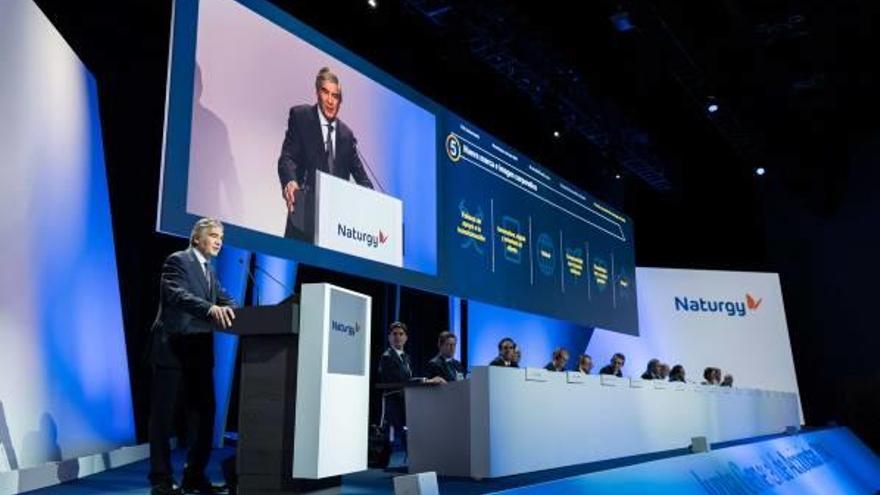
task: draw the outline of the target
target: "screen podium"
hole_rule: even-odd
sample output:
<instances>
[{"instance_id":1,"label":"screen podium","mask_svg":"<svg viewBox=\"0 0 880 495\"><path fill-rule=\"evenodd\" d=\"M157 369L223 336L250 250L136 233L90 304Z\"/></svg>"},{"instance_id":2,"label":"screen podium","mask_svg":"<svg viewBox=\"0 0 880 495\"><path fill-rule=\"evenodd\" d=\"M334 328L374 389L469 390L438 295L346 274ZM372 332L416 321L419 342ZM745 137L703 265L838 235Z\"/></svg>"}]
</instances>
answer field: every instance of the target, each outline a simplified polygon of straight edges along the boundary
<instances>
[{"instance_id":1,"label":"screen podium","mask_svg":"<svg viewBox=\"0 0 880 495\"><path fill-rule=\"evenodd\" d=\"M236 465L239 494L299 493L340 487L341 475L367 469L367 434L368 430L370 297L327 284L303 284L298 302L292 301L273 306L239 308L233 326L226 331L240 336L241 364L239 406L239 438Z\"/></svg>"}]
</instances>

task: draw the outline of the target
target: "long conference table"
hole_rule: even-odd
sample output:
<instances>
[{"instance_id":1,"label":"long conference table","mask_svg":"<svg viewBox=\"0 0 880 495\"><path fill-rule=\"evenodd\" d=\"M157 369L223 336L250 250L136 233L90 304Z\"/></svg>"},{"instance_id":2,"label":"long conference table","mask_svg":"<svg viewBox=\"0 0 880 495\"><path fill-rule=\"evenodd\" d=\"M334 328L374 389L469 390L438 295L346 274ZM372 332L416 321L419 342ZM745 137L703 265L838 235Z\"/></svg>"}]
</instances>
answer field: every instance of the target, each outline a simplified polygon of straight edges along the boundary
<instances>
[{"instance_id":1,"label":"long conference table","mask_svg":"<svg viewBox=\"0 0 880 495\"><path fill-rule=\"evenodd\" d=\"M798 397L796 393L711 386L581 374L549 372L541 369L519 369L495 367L475 367L469 380L432 387L406 388L405 397L408 431L408 460L410 472L436 471L440 475L470 477L476 479L493 478L598 461L688 447L693 437L705 437L711 443L728 441L784 432L786 428L800 425Z\"/></svg>"}]
</instances>

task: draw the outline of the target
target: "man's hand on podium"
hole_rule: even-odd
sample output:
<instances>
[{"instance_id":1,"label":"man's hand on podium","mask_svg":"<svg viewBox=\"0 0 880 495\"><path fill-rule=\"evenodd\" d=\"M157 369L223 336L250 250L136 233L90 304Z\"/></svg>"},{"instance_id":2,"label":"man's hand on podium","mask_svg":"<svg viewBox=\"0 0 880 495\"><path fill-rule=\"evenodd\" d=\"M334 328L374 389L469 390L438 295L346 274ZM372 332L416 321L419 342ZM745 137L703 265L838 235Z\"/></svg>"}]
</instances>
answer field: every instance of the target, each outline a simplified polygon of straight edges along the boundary
<instances>
[{"instance_id":1,"label":"man's hand on podium","mask_svg":"<svg viewBox=\"0 0 880 495\"><path fill-rule=\"evenodd\" d=\"M447 383L445 379L439 376L437 376L432 378L424 380L424 383L438 385Z\"/></svg>"},{"instance_id":2,"label":"man's hand on podium","mask_svg":"<svg viewBox=\"0 0 880 495\"><path fill-rule=\"evenodd\" d=\"M209 315L214 321L217 324L224 329L231 327L232 321L236 318L232 308L228 306L223 306L213 305L209 311Z\"/></svg>"},{"instance_id":3,"label":"man's hand on podium","mask_svg":"<svg viewBox=\"0 0 880 495\"><path fill-rule=\"evenodd\" d=\"M293 213L295 209L295 195L296 191L300 189L299 184L294 180L290 180L284 187L282 191L283 198L285 199L287 207L289 213Z\"/></svg>"}]
</instances>

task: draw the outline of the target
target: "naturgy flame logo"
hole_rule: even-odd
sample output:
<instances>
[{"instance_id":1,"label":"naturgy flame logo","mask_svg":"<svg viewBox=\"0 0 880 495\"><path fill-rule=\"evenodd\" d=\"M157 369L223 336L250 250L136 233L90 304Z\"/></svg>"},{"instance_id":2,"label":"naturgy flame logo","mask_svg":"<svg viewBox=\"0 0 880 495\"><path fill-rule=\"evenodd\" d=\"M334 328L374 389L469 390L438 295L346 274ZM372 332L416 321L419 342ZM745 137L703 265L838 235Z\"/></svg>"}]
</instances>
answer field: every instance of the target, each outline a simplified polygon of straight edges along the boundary
<instances>
[{"instance_id":1,"label":"naturgy flame logo","mask_svg":"<svg viewBox=\"0 0 880 495\"><path fill-rule=\"evenodd\" d=\"M746 300L747 308L750 310L757 310L760 305L762 301L762 299L757 299L757 302L751 295L747 293L746 296Z\"/></svg>"},{"instance_id":2,"label":"naturgy flame logo","mask_svg":"<svg viewBox=\"0 0 880 495\"><path fill-rule=\"evenodd\" d=\"M757 298L747 293L745 297L745 301L715 300L701 298L693 298L674 296L674 303L675 311L691 312L698 313L721 313L731 317L743 317L747 315L747 311L756 311L760 306L763 300L762 298Z\"/></svg>"}]
</instances>

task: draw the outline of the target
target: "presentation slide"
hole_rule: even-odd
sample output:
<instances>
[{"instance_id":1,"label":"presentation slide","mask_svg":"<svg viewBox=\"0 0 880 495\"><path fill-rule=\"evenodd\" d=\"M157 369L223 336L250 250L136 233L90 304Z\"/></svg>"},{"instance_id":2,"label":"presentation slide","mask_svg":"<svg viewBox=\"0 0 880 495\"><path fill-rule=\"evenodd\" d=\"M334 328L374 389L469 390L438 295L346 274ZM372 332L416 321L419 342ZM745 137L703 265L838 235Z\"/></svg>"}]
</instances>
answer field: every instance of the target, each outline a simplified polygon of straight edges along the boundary
<instances>
[{"instance_id":1,"label":"presentation slide","mask_svg":"<svg viewBox=\"0 0 880 495\"><path fill-rule=\"evenodd\" d=\"M484 134L462 120L447 115L441 132L445 137L442 184L444 189L443 258L449 271L450 288L453 293L537 313L551 314L561 319L624 331L638 328L633 274L635 265L631 221L584 192L580 191L491 136Z\"/></svg>"},{"instance_id":2,"label":"presentation slide","mask_svg":"<svg viewBox=\"0 0 880 495\"><path fill-rule=\"evenodd\" d=\"M373 66L265 0L175 0L158 231L187 236L194 220L204 215L218 218L227 225L226 238L233 245L322 267L633 334L637 334L632 223L626 216L558 177L491 136Z\"/></svg>"}]
</instances>

